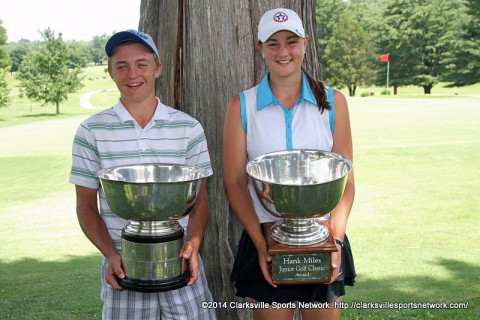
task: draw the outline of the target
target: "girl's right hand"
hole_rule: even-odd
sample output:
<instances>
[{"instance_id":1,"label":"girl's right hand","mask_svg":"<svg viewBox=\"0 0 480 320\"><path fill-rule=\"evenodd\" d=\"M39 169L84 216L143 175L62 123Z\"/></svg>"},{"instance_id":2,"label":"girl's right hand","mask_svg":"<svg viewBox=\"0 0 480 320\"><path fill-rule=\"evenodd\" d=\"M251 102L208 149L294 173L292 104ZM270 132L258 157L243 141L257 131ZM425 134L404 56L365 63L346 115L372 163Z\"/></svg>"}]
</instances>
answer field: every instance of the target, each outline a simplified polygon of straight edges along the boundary
<instances>
[{"instance_id":1,"label":"girl's right hand","mask_svg":"<svg viewBox=\"0 0 480 320\"><path fill-rule=\"evenodd\" d=\"M267 252L266 244L261 248L263 249L258 250L258 257L260 268L264 277L265 280L272 286L276 288L278 286L273 283L273 280L271 274L270 269L272 258Z\"/></svg>"}]
</instances>

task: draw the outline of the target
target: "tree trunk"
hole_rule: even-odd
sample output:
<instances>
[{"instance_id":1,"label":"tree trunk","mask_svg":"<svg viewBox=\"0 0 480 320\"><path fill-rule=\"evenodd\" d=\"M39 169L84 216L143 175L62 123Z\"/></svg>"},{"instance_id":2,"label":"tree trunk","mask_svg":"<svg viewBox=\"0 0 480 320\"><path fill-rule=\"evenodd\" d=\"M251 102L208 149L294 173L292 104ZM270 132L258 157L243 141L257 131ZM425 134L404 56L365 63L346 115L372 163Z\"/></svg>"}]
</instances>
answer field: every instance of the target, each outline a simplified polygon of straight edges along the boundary
<instances>
[{"instance_id":1,"label":"tree trunk","mask_svg":"<svg viewBox=\"0 0 480 320\"><path fill-rule=\"evenodd\" d=\"M424 94L431 94L431 90L433 86L431 85L425 85L423 86L424 92Z\"/></svg>"},{"instance_id":2,"label":"tree trunk","mask_svg":"<svg viewBox=\"0 0 480 320\"><path fill-rule=\"evenodd\" d=\"M396 86L393 86L394 90L394 95L397 95L398 91L398 86L394 85Z\"/></svg>"},{"instance_id":3,"label":"tree trunk","mask_svg":"<svg viewBox=\"0 0 480 320\"><path fill-rule=\"evenodd\" d=\"M151 35L157 44L164 68L157 84L157 94L164 103L188 113L200 121L205 130L214 172L213 176L208 179L208 188L210 211L210 219L205 235L201 251L210 288L215 301L245 301L236 297L233 285L229 279L237 244L243 228L229 208L224 190L222 150L225 107L232 96L258 83L265 74L266 67L256 47L258 22L263 12L276 7L284 7L293 9L302 17L305 29L310 38L304 65L308 72L317 79L321 77L316 37L315 0L294 1L246 0L170 1L142 0L139 29ZM218 319L248 319L252 317L251 309L217 309Z\"/></svg>"},{"instance_id":4,"label":"tree trunk","mask_svg":"<svg viewBox=\"0 0 480 320\"><path fill-rule=\"evenodd\" d=\"M354 96L354 89L353 85L348 85L349 96L352 97Z\"/></svg>"}]
</instances>

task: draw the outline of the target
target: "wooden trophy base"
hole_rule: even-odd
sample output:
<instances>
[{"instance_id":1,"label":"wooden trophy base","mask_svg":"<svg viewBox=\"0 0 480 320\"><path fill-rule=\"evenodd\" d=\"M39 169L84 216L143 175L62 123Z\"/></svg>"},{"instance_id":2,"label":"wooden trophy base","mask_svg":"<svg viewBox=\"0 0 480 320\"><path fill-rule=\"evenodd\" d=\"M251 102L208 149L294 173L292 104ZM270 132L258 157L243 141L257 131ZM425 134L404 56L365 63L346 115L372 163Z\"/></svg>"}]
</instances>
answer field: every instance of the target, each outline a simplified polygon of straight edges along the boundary
<instances>
[{"instance_id":1,"label":"wooden trophy base","mask_svg":"<svg viewBox=\"0 0 480 320\"><path fill-rule=\"evenodd\" d=\"M267 246L267 252L272 258L271 271L274 284L280 285L295 284L325 283L330 281L331 271L331 252L337 252L338 250L335 245L329 221L321 221L329 231L329 235L326 240L318 244L297 246L280 243L272 239L271 234L271 229L275 223L265 223L265 235Z\"/></svg>"}]
</instances>

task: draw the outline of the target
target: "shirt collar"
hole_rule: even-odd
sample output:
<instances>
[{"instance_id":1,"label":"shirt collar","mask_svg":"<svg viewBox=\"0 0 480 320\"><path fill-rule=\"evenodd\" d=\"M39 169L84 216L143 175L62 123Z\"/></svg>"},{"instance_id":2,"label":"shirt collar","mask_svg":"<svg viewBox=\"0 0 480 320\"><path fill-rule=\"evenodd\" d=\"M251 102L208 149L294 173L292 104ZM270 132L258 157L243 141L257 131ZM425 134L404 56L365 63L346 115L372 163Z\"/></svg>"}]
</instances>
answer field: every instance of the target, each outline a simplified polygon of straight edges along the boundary
<instances>
[{"instance_id":1,"label":"shirt collar","mask_svg":"<svg viewBox=\"0 0 480 320\"><path fill-rule=\"evenodd\" d=\"M269 83L269 77L270 73L267 73L261 81L258 86L257 97L257 109L261 110L270 104L279 104L273 95ZM302 88L301 95L299 101L305 100L311 103L316 105L317 102L312 92L306 76L302 71Z\"/></svg>"},{"instance_id":2,"label":"shirt collar","mask_svg":"<svg viewBox=\"0 0 480 320\"><path fill-rule=\"evenodd\" d=\"M119 99L117 103L113 108L115 112L118 116L122 122L134 121L134 118L132 116L125 107L121 101L121 99ZM158 121L165 120L169 118L169 115L166 107L163 105L158 97L156 97L157 101L157 106L154 114L152 118L153 121Z\"/></svg>"}]
</instances>

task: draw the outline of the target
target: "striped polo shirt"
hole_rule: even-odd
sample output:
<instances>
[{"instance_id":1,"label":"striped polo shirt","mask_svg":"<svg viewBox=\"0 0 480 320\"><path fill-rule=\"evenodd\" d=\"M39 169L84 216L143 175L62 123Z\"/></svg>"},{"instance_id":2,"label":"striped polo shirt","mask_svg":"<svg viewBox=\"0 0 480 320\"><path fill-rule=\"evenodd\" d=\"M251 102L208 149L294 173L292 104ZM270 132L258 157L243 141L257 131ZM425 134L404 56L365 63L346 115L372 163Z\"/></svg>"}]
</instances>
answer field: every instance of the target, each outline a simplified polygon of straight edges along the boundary
<instances>
[{"instance_id":1,"label":"striped polo shirt","mask_svg":"<svg viewBox=\"0 0 480 320\"><path fill-rule=\"evenodd\" d=\"M95 174L100 170L125 165L153 163L173 163L199 166L207 170L209 176L213 173L204 130L198 121L185 113L165 105L157 98L157 105L155 113L150 121L144 128L140 127L120 101L113 107L98 113L85 120L79 127L74 138L72 153L72 166L70 178L70 183L99 190L100 213L106 224L110 234L118 249L122 230L128 222L114 215L106 202L99 180ZM180 220L181 225L186 227L188 223L188 216Z\"/></svg>"},{"instance_id":2,"label":"striped polo shirt","mask_svg":"<svg viewBox=\"0 0 480 320\"><path fill-rule=\"evenodd\" d=\"M258 85L239 94L241 109L242 126L246 132L246 137L248 160L252 160L262 155L273 152L297 149L313 149L331 151L333 145L334 103L333 88L326 87L328 101L332 110L319 111L316 99L312 92L305 74L302 73L302 88L301 95L294 107L289 110L275 99L269 84L269 72L267 74ZM256 213L261 223L275 221L280 218L271 215L262 205L255 192L251 179L249 179L248 186Z\"/></svg>"}]
</instances>

